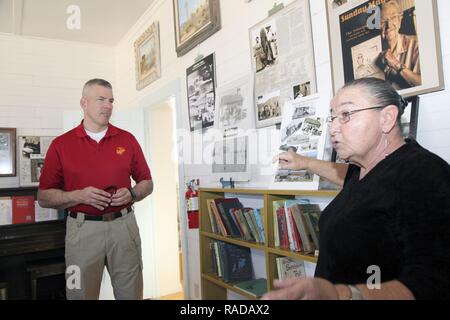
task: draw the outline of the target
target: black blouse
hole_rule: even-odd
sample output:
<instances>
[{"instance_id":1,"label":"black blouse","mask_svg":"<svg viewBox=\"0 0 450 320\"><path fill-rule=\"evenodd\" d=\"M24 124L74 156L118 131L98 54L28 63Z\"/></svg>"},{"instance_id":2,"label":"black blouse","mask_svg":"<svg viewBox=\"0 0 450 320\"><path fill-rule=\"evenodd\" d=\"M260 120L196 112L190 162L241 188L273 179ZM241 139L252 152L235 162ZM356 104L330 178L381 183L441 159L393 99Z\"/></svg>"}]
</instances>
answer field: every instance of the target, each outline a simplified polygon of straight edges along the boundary
<instances>
[{"instance_id":1,"label":"black blouse","mask_svg":"<svg viewBox=\"0 0 450 320\"><path fill-rule=\"evenodd\" d=\"M354 165L349 166L343 189L323 212L319 222L320 234L320 251L315 276L324 278L334 283L355 284L367 282L374 273L370 266L380 267L381 282L398 280L411 290L416 299L450 299L450 167L447 162L423 148L415 141L407 140L407 143L379 163L363 179L359 180L360 168Z\"/></svg>"}]
</instances>

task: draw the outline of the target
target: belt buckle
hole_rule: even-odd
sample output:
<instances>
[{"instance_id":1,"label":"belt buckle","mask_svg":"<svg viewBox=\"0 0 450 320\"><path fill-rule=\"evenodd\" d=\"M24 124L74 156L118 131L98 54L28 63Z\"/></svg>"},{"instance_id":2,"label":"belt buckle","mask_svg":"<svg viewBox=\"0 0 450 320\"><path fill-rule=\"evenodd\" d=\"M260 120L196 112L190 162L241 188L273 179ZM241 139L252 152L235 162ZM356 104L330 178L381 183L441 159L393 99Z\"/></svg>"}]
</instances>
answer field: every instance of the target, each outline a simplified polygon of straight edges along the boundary
<instances>
[{"instance_id":1,"label":"belt buckle","mask_svg":"<svg viewBox=\"0 0 450 320\"><path fill-rule=\"evenodd\" d=\"M107 214L103 214L102 217L102 221L106 221L107 222L112 221L114 220L113 213L105 213Z\"/></svg>"}]
</instances>

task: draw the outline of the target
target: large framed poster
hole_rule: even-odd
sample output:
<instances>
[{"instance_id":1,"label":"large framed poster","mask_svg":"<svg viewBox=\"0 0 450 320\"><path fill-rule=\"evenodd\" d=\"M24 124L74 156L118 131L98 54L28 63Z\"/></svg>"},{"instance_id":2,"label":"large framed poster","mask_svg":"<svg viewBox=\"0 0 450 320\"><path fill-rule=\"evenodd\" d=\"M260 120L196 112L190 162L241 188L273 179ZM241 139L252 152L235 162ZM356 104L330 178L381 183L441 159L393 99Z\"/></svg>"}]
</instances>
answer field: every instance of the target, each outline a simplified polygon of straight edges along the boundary
<instances>
[{"instance_id":1,"label":"large framed poster","mask_svg":"<svg viewBox=\"0 0 450 320\"><path fill-rule=\"evenodd\" d=\"M397 89L402 96L408 97L443 89L442 57L439 36L439 30L437 14L437 5L435 0L424 1L418 0L364 0L340 1L326 0L331 53L333 82L334 93L345 84L356 79L367 77L375 77L387 80Z\"/></svg>"},{"instance_id":2,"label":"large framed poster","mask_svg":"<svg viewBox=\"0 0 450 320\"><path fill-rule=\"evenodd\" d=\"M309 0L297 0L249 29L251 52L252 69L254 77L256 112L256 124L258 128L269 126L281 122L282 116L282 106L288 101L298 97L317 93L311 22Z\"/></svg>"}]
</instances>

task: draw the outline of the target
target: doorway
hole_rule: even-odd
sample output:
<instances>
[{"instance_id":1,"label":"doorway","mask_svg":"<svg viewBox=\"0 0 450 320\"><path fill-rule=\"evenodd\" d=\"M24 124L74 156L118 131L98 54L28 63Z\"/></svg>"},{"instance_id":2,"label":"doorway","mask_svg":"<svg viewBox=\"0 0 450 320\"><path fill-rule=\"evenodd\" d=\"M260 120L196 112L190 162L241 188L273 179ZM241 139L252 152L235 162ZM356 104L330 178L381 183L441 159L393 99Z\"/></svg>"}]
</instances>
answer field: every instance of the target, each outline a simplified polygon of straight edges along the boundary
<instances>
[{"instance_id":1,"label":"doorway","mask_svg":"<svg viewBox=\"0 0 450 320\"><path fill-rule=\"evenodd\" d=\"M159 289L159 297L177 294L183 291L182 280L182 250L180 234L179 207L179 194L178 157L176 127L176 117L175 98L171 97L148 108L146 113L146 139L149 144L149 152L150 166L155 187L152 195L155 225L154 229L156 241L156 258Z\"/></svg>"}]
</instances>

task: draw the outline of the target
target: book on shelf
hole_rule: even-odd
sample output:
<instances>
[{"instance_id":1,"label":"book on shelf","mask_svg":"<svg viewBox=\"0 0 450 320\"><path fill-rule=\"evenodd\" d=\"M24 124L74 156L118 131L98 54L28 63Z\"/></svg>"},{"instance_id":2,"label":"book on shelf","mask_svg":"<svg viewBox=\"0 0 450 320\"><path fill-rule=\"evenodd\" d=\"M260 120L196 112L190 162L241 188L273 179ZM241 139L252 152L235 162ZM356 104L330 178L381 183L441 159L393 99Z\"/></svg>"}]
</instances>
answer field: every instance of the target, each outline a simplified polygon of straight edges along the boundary
<instances>
[{"instance_id":1,"label":"book on shelf","mask_svg":"<svg viewBox=\"0 0 450 320\"><path fill-rule=\"evenodd\" d=\"M12 220L13 224L27 223L31 223L35 221L35 205L34 201L35 201L33 196L12 196L12 216L13 214Z\"/></svg>"},{"instance_id":2,"label":"book on shelf","mask_svg":"<svg viewBox=\"0 0 450 320\"><path fill-rule=\"evenodd\" d=\"M263 296L267 291L267 280L264 278L259 278L257 279L252 279L240 282L235 284L234 287L235 287L248 294L256 298L259 298Z\"/></svg>"},{"instance_id":3,"label":"book on shelf","mask_svg":"<svg viewBox=\"0 0 450 320\"><path fill-rule=\"evenodd\" d=\"M243 205L240 203L238 198L219 198L214 200L216 206L219 210L219 212L231 236L236 237L240 237L240 232L238 227L229 209L242 209Z\"/></svg>"},{"instance_id":4,"label":"book on shelf","mask_svg":"<svg viewBox=\"0 0 450 320\"><path fill-rule=\"evenodd\" d=\"M12 199L9 197L0 197L0 225L8 225L12 224Z\"/></svg>"},{"instance_id":5,"label":"book on shelf","mask_svg":"<svg viewBox=\"0 0 450 320\"><path fill-rule=\"evenodd\" d=\"M244 208L243 211L244 217L246 220L247 224L248 224L251 231L253 237L257 243L262 243L262 240L258 229L260 229L256 226L256 222L254 218L254 214L253 209L249 208Z\"/></svg>"},{"instance_id":6,"label":"book on shelf","mask_svg":"<svg viewBox=\"0 0 450 320\"><path fill-rule=\"evenodd\" d=\"M252 210L255 218L256 223L258 227L258 232L261 239L261 243L265 243L266 242L265 235L264 226L261 214L261 209L254 209Z\"/></svg>"},{"instance_id":7,"label":"book on shelf","mask_svg":"<svg viewBox=\"0 0 450 320\"><path fill-rule=\"evenodd\" d=\"M303 208L306 204L297 203L293 202L294 203L287 204L288 208L292 211L292 215L303 245L304 252L313 252L316 248L312 237L311 232L307 226L305 218L303 214Z\"/></svg>"},{"instance_id":8,"label":"book on shelf","mask_svg":"<svg viewBox=\"0 0 450 320\"><path fill-rule=\"evenodd\" d=\"M249 248L236 245L229 243L219 242L219 248L222 266L223 268L223 280L226 282L232 282L246 280L253 278L253 268L251 256L251 251Z\"/></svg>"},{"instance_id":9,"label":"book on shelf","mask_svg":"<svg viewBox=\"0 0 450 320\"><path fill-rule=\"evenodd\" d=\"M299 260L292 259L287 257L278 257L277 259L276 257L276 262L278 274L279 279L282 280L289 278L300 277L306 277L306 273L303 261Z\"/></svg>"},{"instance_id":10,"label":"book on shelf","mask_svg":"<svg viewBox=\"0 0 450 320\"><path fill-rule=\"evenodd\" d=\"M316 204L310 204L308 205L304 205L303 208L303 215L305 218L307 226L311 233L312 238L316 248L318 249L319 247L319 220L321 213L320 207Z\"/></svg>"},{"instance_id":11,"label":"book on shelf","mask_svg":"<svg viewBox=\"0 0 450 320\"><path fill-rule=\"evenodd\" d=\"M241 237L243 240L250 241L255 241L255 239L251 230L251 226L249 225L247 220L244 215L243 209L230 209L231 213L235 216L237 223L241 233Z\"/></svg>"},{"instance_id":12,"label":"book on shelf","mask_svg":"<svg viewBox=\"0 0 450 320\"><path fill-rule=\"evenodd\" d=\"M58 210L49 208L43 208L39 205L38 201L35 201L35 222L50 221L58 220Z\"/></svg>"}]
</instances>

